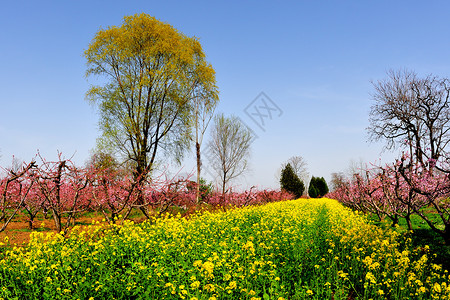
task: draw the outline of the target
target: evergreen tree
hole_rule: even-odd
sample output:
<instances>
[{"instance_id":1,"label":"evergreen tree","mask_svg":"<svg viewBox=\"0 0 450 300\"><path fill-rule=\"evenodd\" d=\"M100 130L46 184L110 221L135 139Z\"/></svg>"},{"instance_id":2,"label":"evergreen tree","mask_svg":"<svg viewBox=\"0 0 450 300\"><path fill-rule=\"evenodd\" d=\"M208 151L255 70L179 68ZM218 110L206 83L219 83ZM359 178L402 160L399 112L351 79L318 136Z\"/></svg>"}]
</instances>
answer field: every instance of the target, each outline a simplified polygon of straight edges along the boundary
<instances>
[{"instance_id":1,"label":"evergreen tree","mask_svg":"<svg viewBox=\"0 0 450 300\"><path fill-rule=\"evenodd\" d=\"M295 173L291 165L288 163L282 171L280 181L281 189L285 190L294 194L296 198L300 198L303 193L305 188L303 183L300 179Z\"/></svg>"},{"instance_id":2,"label":"evergreen tree","mask_svg":"<svg viewBox=\"0 0 450 300\"><path fill-rule=\"evenodd\" d=\"M317 188L319 192L319 196L322 197L326 195L329 191L329 189L325 180L322 176L321 178L317 178L316 184L316 188Z\"/></svg>"},{"instance_id":3,"label":"evergreen tree","mask_svg":"<svg viewBox=\"0 0 450 300\"><path fill-rule=\"evenodd\" d=\"M328 192L329 190L326 182L324 178L322 177L314 177L314 175L311 179L308 191L309 196L312 198L319 198L325 196Z\"/></svg>"},{"instance_id":4,"label":"evergreen tree","mask_svg":"<svg viewBox=\"0 0 450 300\"><path fill-rule=\"evenodd\" d=\"M308 195L312 198L318 198L319 196L319 191L317 187L316 186L317 182L317 178L313 176L311 178L308 190Z\"/></svg>"}]
</instances>

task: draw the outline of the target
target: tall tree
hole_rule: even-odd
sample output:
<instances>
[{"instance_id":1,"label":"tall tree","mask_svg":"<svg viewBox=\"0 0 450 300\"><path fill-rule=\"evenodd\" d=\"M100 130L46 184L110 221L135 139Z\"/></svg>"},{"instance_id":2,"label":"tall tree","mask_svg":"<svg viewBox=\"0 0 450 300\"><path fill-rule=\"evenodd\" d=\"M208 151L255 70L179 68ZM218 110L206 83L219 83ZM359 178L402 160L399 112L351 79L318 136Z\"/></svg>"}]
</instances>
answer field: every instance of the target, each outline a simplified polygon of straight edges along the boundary
<instances>
[{"instance_id":1,"label":"tall tree","mask_svg":"<svg viewBox=\"0 0 450 300\"><path fill-rule=\"evenodd\" d=\"M189 120L192 114L193 105L192 101L197 91L217 97L217 89L215 83L215 72L211 65L207 63L201 46L196 38L187 37L172 27L146 14L125 17L122 25L118 27L114 26L99 30L85 52L88 66L87 75L103 77L99 85L91 87L87 94L87 98L98 107L100 115L101 141L105 145L112 147L126 159L133 161L135 178L144 178L152 169L159 149L179 160L188 145L191 132Z\"/></svg>"},{"instance_id":2,"label":"tall tree","mask_svg":"<svg viewBox=\"0 0 450 300\"><path fill-rule=\"evenodd\" d=\"M407 70L397 71L390 70L387 79L373 83L375 91L373 97L375 102L371 108L368 131L371 140L385 140L387 143L386 148L391 149L399 145L407 148L411 154L413 162L425 166L430 159L436 161L445 158L450 140L450 83L448 79L431 75L421 78L416 73Z\"/></svg>"},{"instance_id":3,"label":"tall tree","mask_svg":"<svg viewBox=\"0 0 450 300\"><path fill-rule=\"evenodd\" d=\"M210 163L212 167L219 176L222 187L222 193L224 197L227 191L227 186L229 181L243 174L247 167L250 153L250 148L252 137L250 130L235 116L225 117L222 113L214 118L214 125L212 129L211 138L209 145Z\"/></svg>"},{"instance_id":4,"label":"tall tree","mask_svg":"<svg viewBox=\"0 0 450 300\"><path fill-rule=\"evenodd\" d=\"M219 99L218 100L217 92L215 88L206 89L204 88L194 90L194 96L193 100L194 105L193 114L194 114L192 119L194 123L195 133L195 147L197 167L196 201L199 202L200 198L201 176L201 147L204 135L212 118Z\"/></svg>"}]
</instances>

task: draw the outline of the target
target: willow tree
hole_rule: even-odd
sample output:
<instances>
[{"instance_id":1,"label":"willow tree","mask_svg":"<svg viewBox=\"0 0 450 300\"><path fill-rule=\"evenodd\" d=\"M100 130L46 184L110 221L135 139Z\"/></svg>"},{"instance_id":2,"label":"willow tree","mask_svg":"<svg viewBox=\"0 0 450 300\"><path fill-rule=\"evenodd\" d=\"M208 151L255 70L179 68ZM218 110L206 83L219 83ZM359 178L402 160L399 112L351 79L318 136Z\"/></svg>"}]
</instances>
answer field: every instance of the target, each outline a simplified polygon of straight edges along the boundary
<instances>
[{"instance_id":1,"label":"willow tree","mask_svg":"<svg viewBox=\"0 0 450 300\"><path fill-rule=\"evenodd\" d=\"M162 22L146 14L125 17L121 27L112 26L98 31L85 52L88 67L86 75L99 77L99 84L91 87L87 93L87 99L99 108L101 133L100 144L111 147L127 160L131 160L134 166L134 178L144 178L152 171L159 149L163 149L164 154L180 160L191 139L192 116L195 105L194 98L200 93L217 98L217 88L215 82L215 71L206 60L200 42L195 38L186 36L168 24Z\"/></svg>"}]
</instances>

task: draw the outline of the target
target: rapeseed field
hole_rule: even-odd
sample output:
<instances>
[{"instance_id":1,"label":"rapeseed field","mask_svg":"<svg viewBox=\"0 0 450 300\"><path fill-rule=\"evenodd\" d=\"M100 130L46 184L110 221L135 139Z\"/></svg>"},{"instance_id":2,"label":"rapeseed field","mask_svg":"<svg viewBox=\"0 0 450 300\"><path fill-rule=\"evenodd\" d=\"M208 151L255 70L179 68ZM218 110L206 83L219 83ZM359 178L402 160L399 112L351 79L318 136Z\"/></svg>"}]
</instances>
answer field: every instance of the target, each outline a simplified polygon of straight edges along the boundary
<instances>
[{"instance_id":1,"label":"rapeseed field","mask_svg":"<svg viewBox=\"0 0 450 300\"><path fill-rule=\"evenodd\" d=\"M323 199L301 199L228 210L220 213L203 212L186 218L168 216L137 224L129 221L119 225L104 222L81 228L74 228L69 235L35 232L27 247L14 247L3 241L0 246L0 299L210 299L262 299L450 299L450 277L447 271L432 263L428 247L412 249L408 240L392 230L387 231L370 224L364 216L344 207L335 200Z\"/></svg>"}]
</instances>

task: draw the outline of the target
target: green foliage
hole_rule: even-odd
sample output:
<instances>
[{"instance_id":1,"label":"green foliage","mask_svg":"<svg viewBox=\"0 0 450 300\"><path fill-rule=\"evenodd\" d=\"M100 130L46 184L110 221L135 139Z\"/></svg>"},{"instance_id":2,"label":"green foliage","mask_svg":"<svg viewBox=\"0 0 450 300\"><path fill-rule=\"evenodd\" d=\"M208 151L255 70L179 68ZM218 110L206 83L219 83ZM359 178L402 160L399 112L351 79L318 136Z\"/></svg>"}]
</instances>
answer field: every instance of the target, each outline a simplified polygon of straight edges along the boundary
<instances>
[{"instance_id":1,"label":"green foliage","mask_svg":"<svg viewBox=\"0 0 450 300\"><path fill-rule=\"evenodd\" d=\"M312 184L310 183L308 190L308 195L312 198L319 198L319 192L317 188Z\"/></svg>"},{"instance_id":2,"label":"green foliage","mask_svg":"<svg viewBox=\"0 0 450 300\"><path fill-rule=\"evenodd\" d=\"M212 194L214 190L213 183L211 182L208 183L204 178L200 178L200 191L201 199L204 200L210 195Z\"/></svg>"},{"instance_id":3,"label":"green foliage","mask_svg":"<svg viewBox=\"0 0 450 300\"><path fill-rule=\"evenodd\" d=\"M200 201L206 201L209 196L213 193L214 189L213 183L211 182L208 183L204 178L200 178L199 183L199 195ZM196 191L197 183L198 182L192 181L188 183L187 188L190 191Z\"/></svg>"},{"instance_id":4,"label":"green foliage","mask_svg":"<svg viewBox=\"0 0 450 300\"><path fill-rule=\"evenodd\" d=\"M312 198L319 198L325 196L329 191L327 184L324 178L322 177L314 177L314 175L311 179L308 191L309 196Z\"/></svg>"},{"instance_id":5,"label":"green foliage","mask_svg":"<svg viewBox=\"0 0 450 300\"><path fill-rule=\"evenodd\" d=\"M328 185L323 177L322 177L317 180L316 186L319 191L320 198L326 195L329 191Z\"/></svg>"},{"instance_id":6,"label":"green foliage","mask_svg":"<svg viewBox=\"0 0 450 300\"><path fill-rule=\"evenodd\" d=\"M284 168L281 173L280 184L282 189L294 194L296 198L300 198L302 195L305 189L303 182L300 179L295 173L291 165L288 163Z\"/></svg>"}]
</instances>

